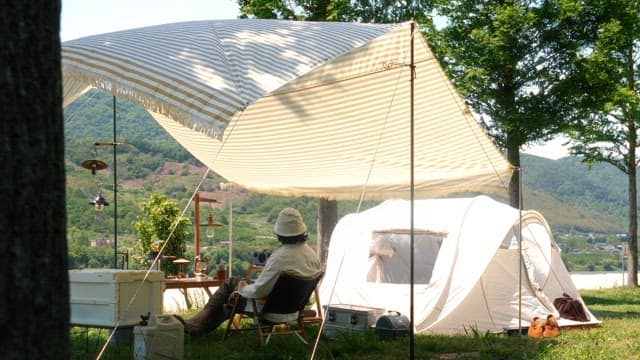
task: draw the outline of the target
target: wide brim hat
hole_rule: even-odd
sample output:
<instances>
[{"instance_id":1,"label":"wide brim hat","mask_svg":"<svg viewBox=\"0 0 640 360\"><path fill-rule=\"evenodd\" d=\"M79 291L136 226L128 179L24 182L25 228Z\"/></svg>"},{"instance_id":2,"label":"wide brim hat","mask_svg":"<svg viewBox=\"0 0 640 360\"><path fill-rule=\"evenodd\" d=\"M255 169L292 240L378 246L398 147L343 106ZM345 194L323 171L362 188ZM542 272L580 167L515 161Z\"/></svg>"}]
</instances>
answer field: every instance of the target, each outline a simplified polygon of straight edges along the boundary
<instances>
[{"instance_id":1,"label":"wide brim hat","mask_svg":"<svg viewBox=\"0 0 640 360\"><path fill-rule=\"evenodd\" d=\"M278 217L274 226L274 231L277 235L287 237L296 236L301 235L307 232L307 228L303 221L300 213L296 209L290 208L285 208L279 213Z\"/></svg>"}]
</instances>

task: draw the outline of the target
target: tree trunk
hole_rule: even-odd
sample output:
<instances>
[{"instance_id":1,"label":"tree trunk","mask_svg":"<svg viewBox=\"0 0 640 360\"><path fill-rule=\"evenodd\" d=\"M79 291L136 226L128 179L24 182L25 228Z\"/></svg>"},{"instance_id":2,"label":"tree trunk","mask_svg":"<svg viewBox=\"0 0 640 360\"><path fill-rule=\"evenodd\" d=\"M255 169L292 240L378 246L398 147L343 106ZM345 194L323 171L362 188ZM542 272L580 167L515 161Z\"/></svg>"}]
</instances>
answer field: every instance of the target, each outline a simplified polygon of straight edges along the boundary
<instances>
[{"instance_id":1,"label":"tree trunk","mask_svg":"<svg viewBox=\"0 0 640 360\"><path fill-rule=\"evenodd\" d=\"M0 253L4 256L0 266L0 326L3 330L0 345L4 359L69 359L69 292L67 262L64 153L60 44L59 36L61 0L9 0L4 2L0 18L0 29L3 45L0 49L0 106L2 113L0 124L0 196L0 227L3 237L0 241Z\"/></svg>"},{"instance_id":2,"label":"tree trunk","mask_svg":"<svg viewBox=\"0 0 640 360\"><path fill-rule=\"evenodd\" d=\"M516 146L515 148L507 148L507 159L515 169L509 184L509 205L515 208L520 208L520 183L521 179L520 164L520 156L519 147Z\"/></svg>"},{"instance_id":3,"label":"tree trunk","mask_svg":"<svg viewBox=\"0 0 640 360\"><path fill-rule=\"evenodd\" d=\"M629 216L629 243L628 270L627 285L634 286L638 285L637 273L638 271L638 223L637 200L637 189L636 180L637 176L636 157L636 150L637 144L635 120L635 114L632 114L632 118L629 122L629 159L628 168L629 172L628 176Z\"/></svg>"},{"instance_id":4,"label":"tree trunk","mask_svg":"<svg viewBox=\"0 0 640 360\"><path fill-rule=\"evenodd\" d=\"M317 225L317 252L324 268L326 264L330 242L330 238L337 222L337 200L330 200L326 198L318 198Z\"/></svg>"}]
</instances>

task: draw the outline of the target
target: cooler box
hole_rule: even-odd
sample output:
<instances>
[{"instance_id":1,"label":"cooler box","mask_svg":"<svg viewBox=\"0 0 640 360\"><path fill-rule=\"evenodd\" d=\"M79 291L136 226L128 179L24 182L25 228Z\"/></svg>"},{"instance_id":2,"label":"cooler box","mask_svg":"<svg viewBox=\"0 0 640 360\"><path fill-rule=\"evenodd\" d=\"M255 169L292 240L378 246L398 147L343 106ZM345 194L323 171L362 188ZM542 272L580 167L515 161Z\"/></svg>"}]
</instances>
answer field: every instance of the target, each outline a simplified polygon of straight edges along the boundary
<instances>
[{"instance_id":1,"label":"cooler box","mask_svg":"<svg viewBox=\"0 0 640 360\"><path fill-rule=\"evenodd\" d=\"M74 325L108 327L115 327L119 320L119 326L130 326L137 325L141 320L140 315L155 314L163 314L163 299L164 273L160 271L152 271L143 283L146 270L96 269L83 269L81 270L69 270L71 318L70 322ZM128 306L134 294L136 294L135 300Z\"/></svg>"},{"instance_id":2,"label":"cooler box","mask_svg":"<svg viewBox=\"0 0 640 360\"><path fill-rule=\"evenodd\" d=\"M405 316L396 312L380 316L376 323L375 332L379 340L394 340L400 337L406 336L409 332L410 326L410 320Z\"/></svg>"},{"instance_id":3,"label":"cooler box","mask_svg":"<svg viewBox=\"0 0 640 360\"><path fill-rule=\"evenodd\" d=\"M337 304L335 305L324 305L326 317L323 334L328 337L332 337L339 333L350 332L363 332L373 327L378 319L385 311L379 308L373 308L355 305Z\"/></svg>"},{"instance_id":4,"label":"cooler box","mask_svg":"<svg viewBox=\"0 0 640 360\"><path fill-rule=\"evenodd\" d=\"M184 332L182 323L176 319L173 315L155 315L150 318L147 326L135 326L133 331L134 335L134 360L140 360L168 359L179 360L183 359Z\"/></svg>"}]
</instances>

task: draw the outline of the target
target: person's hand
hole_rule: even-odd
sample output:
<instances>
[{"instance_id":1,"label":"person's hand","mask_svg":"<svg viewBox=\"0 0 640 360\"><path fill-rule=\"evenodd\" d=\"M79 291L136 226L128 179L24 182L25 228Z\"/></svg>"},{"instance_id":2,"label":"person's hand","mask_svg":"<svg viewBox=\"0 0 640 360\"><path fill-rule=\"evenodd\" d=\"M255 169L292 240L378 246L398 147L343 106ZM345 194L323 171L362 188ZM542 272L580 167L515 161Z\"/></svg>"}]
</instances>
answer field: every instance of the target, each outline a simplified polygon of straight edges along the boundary
<instances>
[{"instance_id":1,"label":"person's hand","mask_svg":"<svg viewBox=\"0 0 640 360\"><path fill-rule=\"evenodd\" d=\"M246 280L243 279L239 280L237 287L237 291L240 292L244 289L243 288L247 286L249 282Z\"/></svg>"}]
</instances>

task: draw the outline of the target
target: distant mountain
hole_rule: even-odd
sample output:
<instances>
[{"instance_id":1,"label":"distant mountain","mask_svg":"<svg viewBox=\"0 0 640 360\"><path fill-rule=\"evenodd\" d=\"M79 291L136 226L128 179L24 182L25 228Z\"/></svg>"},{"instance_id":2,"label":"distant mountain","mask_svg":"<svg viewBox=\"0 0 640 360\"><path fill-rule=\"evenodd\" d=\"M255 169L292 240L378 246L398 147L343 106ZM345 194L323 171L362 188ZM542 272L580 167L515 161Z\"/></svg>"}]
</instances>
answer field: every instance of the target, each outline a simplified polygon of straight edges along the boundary
<instances>
[{"instance_id":1,"label":"distant mountain","mask_svg":"<svg viewBox=\"0 0 640 360\"><path fill-rule=\"evenodd\" d=\"M627 176L616 168L608 164L595 164L590 168L578 158L568 157L554 160L523 154L521 159L523 171L524 187L524 207L540 210L550 223L554 231L570 232L627 233L628 207Z\"/></svg>"},{"instance_id":2,"label":"distant mountain","mask_svg":"<svg viewBox=\"0 0 640 360\"><path fill-rule=\"evenodd\" d=\"M524 185L524 208L539 210L548 220L554 232L627 233L627 195L626 176L614 167L604 164L596 164L590 169L578 159L570 157L554 160L522 154L522 162ZM135 220L136 208L153 191L161 192L177 199L188 199L198 179L204 172L204 167L161 128L144 109L131 103L117 99L117 139L124 143L117 148L118 179L121 183L119 191L120 206L126 225ZM100 91L91 91L65 109L65 129L69 217L70 225L83 228L94 226L87 214L86 203L99 182L110 184L109 171L93 177L80 167L81 161L96 156L110 162L113 148L93 147L95 141L111 141L113 134L113 111L111 95ZM212 190L221 179L214 174L204 187ZM495 196L506 201L504 194Z\"/></svg>"}]
</instances>

